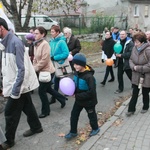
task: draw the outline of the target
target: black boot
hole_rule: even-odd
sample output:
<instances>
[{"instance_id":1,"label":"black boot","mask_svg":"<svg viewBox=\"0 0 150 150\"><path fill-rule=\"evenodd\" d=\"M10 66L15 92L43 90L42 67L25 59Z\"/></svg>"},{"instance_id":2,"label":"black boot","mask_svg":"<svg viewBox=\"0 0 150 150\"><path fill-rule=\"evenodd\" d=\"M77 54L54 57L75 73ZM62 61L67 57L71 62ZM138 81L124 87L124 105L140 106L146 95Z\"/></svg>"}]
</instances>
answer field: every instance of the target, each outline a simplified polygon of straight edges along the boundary
<instances>
[{"instance_id":1,"label":"black boot","mask_svg":"<svg viewBox=\"0 0 150 150\"><path fill-rule=\"evenodd\" d=\"M103 81L99 83L102 84L103 87L105 84L105 82Z\"/></svg>"},{"instance_id":2,"label":"black boot","mask_svg":"<svg viewBox=\"0 0 150 150\"><path fill-rule=\"evenodd\" d=\"M52 105L50 104L56 103L56 99L52 96L50 99L50 100L49 104Z\"/></svg>"},{"instance_id":3,"label":"black boot","mask_svg":"<svg viewBox=\"0 0 150 150\"><path fill-rule=\"evenodd\" d=\"M109 80L108 81L108 82L112 82L116 79L112 78Z\"/></svg>"}]
</instances>

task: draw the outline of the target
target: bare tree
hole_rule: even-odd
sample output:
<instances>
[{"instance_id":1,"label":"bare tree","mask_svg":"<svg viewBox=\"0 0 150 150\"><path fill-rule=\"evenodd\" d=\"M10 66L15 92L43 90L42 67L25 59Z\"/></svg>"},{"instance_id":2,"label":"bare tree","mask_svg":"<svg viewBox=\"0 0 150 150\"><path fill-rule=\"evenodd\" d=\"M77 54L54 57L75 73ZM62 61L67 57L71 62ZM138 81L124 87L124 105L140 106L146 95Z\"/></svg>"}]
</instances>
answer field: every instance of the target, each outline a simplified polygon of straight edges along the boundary
<instances>
[{"instance_id":1,"label":"bare tree","mask_svg":"<svg viewBox=\"0 0 150 150\"><path fill-rule=\"evenodd\" d=\"M58 10L59 12L61 10L66 16L70 14L70 11L78 12L77 11L79 7L78 2L78 0L48 0L46 1L36 0L36 3L32 4L34 5L33 8L34 8L33 11L36 12L46 13L48 14L53 13L54 10Z\"/></svg>"},{"instance_id":2,"label":"bare tree","mask_svg":"<svg viewBox=\"0 0 150 150\"><path fill-rule=\"evenodd\" d=\"M32 7L33 3L33 0L18 0L20 1L13 0L9 0L9 4L7 1L8 0L1 0L3 4L7 10L12 16L12 18L14 22L16 31L25 31L27 26L28 26L31 14ZM26 19L24 24L22 27L21 21L21 17L23 8L24 10L25 8L27 12L26 17Z\"/></svg>"},{"instance_id":3,"label":"bare tree","mask_svg":"<svg viewBox=\"0 0 150 150\"><path fill-rule=\"evenodd\" d=\"M78 8L77 2L79 1L77 0L46 0L48 1L40 0L1 0L4 6L7 10L12 16L12 18L14 22L16 31L26 31L27 28L30 20L31 14L32 12L37 13L45 13L47 14L53 11L54 10L64 10L61 12L64 12L66 16L67 15L70 13L70 10L74 10L72 11L76 12ZM23 25L21 23L22 12L23 10L26 11L25 21Z\"/></svg>"},{"instance_id":4,"label":"bare tree","mask_svg":"<svg viewBox=\"0 0 150 150\"><path fill-rule=\"evenodd\" d=\"M64 7L68 10L67 11L68 15L70 12L70 10L74 10L72 11L76 12L78 7L77 2L77 0L63 0Z\"/></svg>"}]
</instances>

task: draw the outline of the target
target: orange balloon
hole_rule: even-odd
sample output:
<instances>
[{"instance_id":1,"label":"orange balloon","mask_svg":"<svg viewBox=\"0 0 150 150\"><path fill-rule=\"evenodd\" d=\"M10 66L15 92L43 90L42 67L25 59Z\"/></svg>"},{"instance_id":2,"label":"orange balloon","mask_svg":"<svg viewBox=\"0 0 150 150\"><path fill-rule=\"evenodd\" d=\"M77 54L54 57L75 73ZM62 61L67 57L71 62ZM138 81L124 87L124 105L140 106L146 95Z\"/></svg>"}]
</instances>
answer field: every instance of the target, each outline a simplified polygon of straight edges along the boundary
<instances>
[{"instance_id":1,"label":"orange balloon","mask_svg":"<svg viewBox=\"0 0 150 150\"><path fill-rule=\"evenodd\" d=\"M115 62L111 59L107 59L106 62L107 67L108 66L112 66L114 63Z\"/></svg>"}]
</instances>

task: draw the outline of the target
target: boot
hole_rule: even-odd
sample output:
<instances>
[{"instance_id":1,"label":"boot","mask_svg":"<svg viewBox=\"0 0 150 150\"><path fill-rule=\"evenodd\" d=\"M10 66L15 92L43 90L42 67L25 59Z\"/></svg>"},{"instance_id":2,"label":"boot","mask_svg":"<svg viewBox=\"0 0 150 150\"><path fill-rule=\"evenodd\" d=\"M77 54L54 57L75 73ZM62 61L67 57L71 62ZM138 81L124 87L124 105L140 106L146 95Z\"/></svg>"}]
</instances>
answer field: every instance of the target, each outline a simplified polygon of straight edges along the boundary
<instances>
[{"instance_id":1,"label":"boot","mask_svg":"<svg viewBox=\"0 0 150 150\"><path fill-rule=\"evenodd\" d=\"M56 103L56 99L52 96L50 99L50 100L49 104L52 105L50 104Z\"/></svg>"},{"instance_id":2,"label":"boot","mask_svg":"<svg viewBox=\"0 0 150 150\"><path fill-rule=\"evenodd\" d=\"M102 84L103 87L105 84L105 82L103 81L99 83Z\"/></svg>"},{"instance_id":3,"label":"boot","mask_svg":"<svg viewBox=\"0 0 150 150\"><path fill-rule=\"evenodd\" d=\"M116 79L112 78L109 80L108 81L108 82L112 82Z\"/></svg>"}]
</instances>

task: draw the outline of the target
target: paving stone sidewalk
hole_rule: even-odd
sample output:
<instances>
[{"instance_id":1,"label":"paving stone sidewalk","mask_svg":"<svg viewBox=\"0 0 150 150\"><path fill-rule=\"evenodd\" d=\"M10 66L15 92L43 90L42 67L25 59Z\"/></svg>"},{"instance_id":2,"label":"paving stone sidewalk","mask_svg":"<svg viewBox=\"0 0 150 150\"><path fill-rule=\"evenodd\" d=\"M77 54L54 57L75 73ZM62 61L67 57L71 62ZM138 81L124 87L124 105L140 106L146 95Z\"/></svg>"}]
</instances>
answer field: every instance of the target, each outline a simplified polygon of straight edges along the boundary
<instances>
[{"instance_id":1,"label":"paving stone sidewalk","mask_svg":"<svg viewBox=\"0 0 150 150\"><path fill-rule=\"evenodd\" d=\"M97 135L96 136L89 139L80 149L81 150L130 150L150 150L150 112L144 113L146 114L141 114L140 112L142 108L142 97L140 94L138 101L135 114L130 117L128 117L124 114L127 112L128 104L130 99L126 101L108 121L101 128L101 132Z\"/></svg>"}]
</instances>

